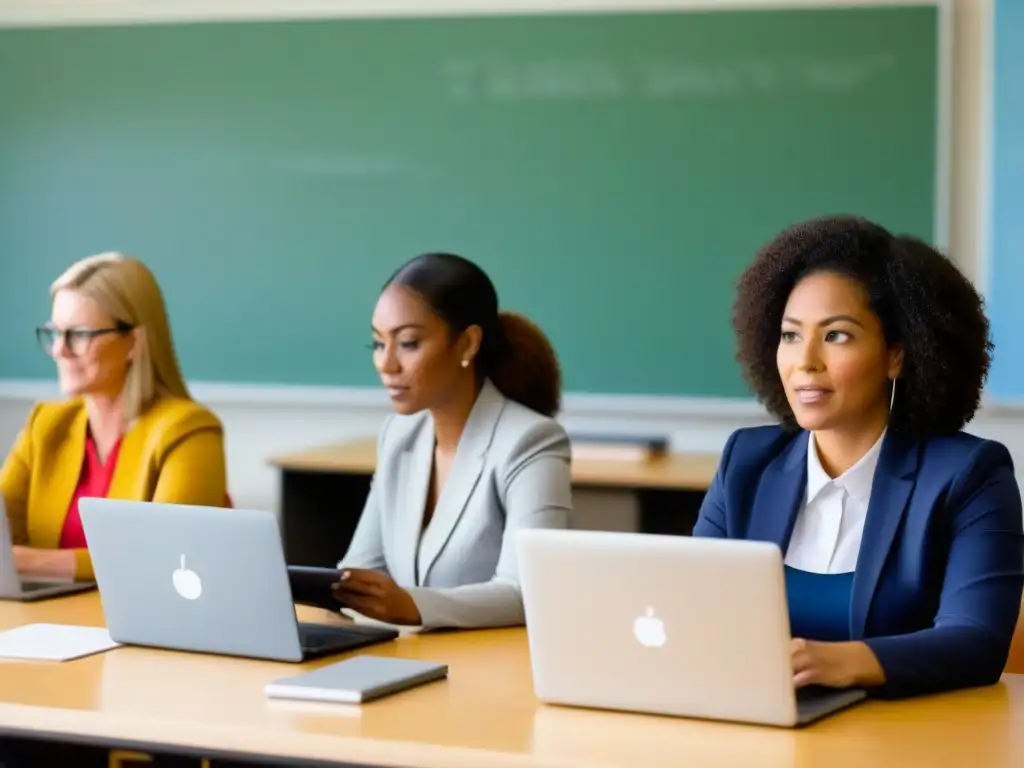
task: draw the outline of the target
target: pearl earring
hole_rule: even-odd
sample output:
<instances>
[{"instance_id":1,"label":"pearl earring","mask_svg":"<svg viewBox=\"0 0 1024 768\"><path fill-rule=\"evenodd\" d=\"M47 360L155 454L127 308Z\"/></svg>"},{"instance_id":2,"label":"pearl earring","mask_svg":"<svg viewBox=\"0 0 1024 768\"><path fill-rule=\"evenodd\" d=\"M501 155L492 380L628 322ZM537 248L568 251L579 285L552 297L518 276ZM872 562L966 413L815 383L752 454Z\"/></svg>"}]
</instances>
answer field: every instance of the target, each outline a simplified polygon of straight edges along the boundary
<instances>
[{"instance_id":1,"label":"pearl earring","mask_svg":"<svg viewBox=\"0 0 1024 768\"><path fill-rule=\"evenodd\" d=\"M467 368L469 365L469 360L466 359L462 360L461 365L463 368Z\"/></svg>"}]
</instances>

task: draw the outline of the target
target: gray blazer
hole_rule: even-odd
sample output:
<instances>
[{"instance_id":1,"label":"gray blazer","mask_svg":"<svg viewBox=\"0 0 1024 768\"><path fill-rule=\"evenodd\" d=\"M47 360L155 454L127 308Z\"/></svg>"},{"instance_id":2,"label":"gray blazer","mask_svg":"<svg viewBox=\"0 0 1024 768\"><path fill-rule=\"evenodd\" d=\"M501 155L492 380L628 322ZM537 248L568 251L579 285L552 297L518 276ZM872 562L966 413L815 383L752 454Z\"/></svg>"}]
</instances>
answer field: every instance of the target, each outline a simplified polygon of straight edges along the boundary
<instances>
[{"instance_id":1,"label":"gray blazer","mask_svg":"<svg viewBox=\"0 0 1024 768\"><path fill-rule=\"evenodd\" d=\"M412 596L419 610L424 628L505 626L525 623L518 574L515 532L525 528L568 528L571 505L570 441L559 423L506 398L490 381L486 381L466 423L452 466L428 526L421 528L429 488L435 445L433 420L427 411L408 416L394 415L386 420L379 437L376 469L368 498L348 551L337 566L384 570Z\"/></svg>"}]
</instances>

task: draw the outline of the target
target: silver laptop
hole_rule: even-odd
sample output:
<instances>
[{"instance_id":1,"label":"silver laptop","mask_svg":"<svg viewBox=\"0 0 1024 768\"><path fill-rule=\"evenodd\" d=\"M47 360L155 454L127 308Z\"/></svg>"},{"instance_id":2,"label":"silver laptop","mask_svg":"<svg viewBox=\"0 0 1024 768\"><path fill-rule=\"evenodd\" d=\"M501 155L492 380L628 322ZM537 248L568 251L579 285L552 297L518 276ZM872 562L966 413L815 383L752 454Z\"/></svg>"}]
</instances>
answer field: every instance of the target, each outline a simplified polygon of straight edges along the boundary
<instances>
[{"instance_id":1,"label":"silver laptop","mask_svg":"<svg viewBox=\"0 0 1024 768\"><path fill-rule=\"evenodd\" d=\"M16 568L8 520L2 495L0 495L0 599L27 602L35 601L83 592L96 588L95 581L76 581L69 579L51 579L36 577L22 578Z\"/></svg>"},{"instance_id":2,"label":"silver laptop","mask_svg":"<svg viewBox=\"0 0 1024 768\"><path fill-rule=\"evenodd\" d=\"M645 534L533 529L519 532L517 545L535 694L548 703L786 726L803 725L866 698L864 691L815 688L793 690L790 651L791 642L782 557L778 547L768 543Z\"/></svg>"},{"instance_id":3,"label":"silver laptop","mask_svg":"<svg viewBox=\"0 0 1024 768\"><path fill-rule=\"evenodd\" d=\"M398 632L389 627L359 625L339 626L298 623L277 522L271 512L91 498L80 501L80 512L110 636L115 641L126 644L296 662L332 653L340 653L398 637Z\"/></svg>"}]
</instances>

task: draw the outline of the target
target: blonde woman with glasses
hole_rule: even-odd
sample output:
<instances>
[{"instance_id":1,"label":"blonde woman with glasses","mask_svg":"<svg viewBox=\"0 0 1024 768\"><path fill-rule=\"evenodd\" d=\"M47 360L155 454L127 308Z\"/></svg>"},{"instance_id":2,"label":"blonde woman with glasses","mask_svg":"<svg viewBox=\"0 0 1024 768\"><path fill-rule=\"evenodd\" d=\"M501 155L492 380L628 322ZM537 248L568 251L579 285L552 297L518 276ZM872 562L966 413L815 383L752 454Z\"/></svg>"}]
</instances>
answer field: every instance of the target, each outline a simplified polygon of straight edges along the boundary
<instances>
[{"instance_id":1,"label":"blonde woman with glasses","mask_svg":"<svg viewBox=\"0 0 1024 768\"><path fill-rule=\"evenodd\" d=\"M52 319L36 331L41 347L55 362L65 401L36 404L0 472L0 485L12 533L17 569L26 576L92 579L92 567L78 511L78 499L89 496L220 506L228 505L222 425L212 413L192 400L178 366L162 294L151 272L140 261L115 252L92 256L73 265L51 287Z\"/></svg>"}]
</instances>

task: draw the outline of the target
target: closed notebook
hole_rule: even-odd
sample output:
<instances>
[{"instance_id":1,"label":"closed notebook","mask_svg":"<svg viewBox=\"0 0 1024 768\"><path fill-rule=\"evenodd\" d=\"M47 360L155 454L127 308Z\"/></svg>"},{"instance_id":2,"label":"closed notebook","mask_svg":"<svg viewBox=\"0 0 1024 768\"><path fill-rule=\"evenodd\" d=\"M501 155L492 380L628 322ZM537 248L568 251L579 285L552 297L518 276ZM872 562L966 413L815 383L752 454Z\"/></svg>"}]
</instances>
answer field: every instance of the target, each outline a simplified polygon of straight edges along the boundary
<instances>
[{"instance_id":1,"label":"closed notebook","mask_svg":"<svg viewBox=\"0 0 1024 768\"><path fill-rule=\"evenodd\" d=\"M354 703L364 702L445 677L449 669L445 663L365 655L359 655L309 672L276 680L264 687L267 697L315 701Z\"/></svg>"}]
</instances>

